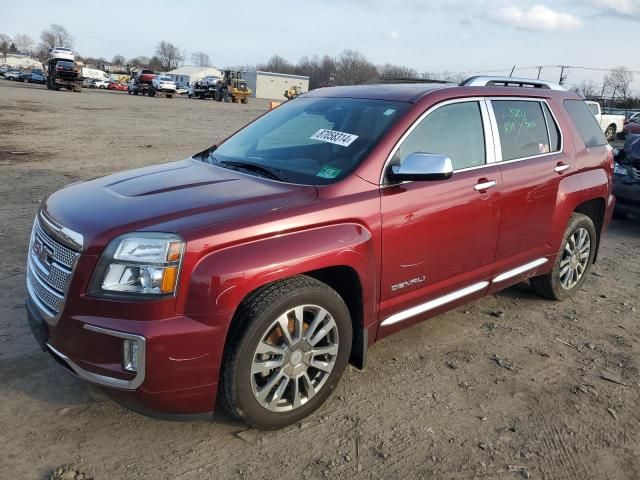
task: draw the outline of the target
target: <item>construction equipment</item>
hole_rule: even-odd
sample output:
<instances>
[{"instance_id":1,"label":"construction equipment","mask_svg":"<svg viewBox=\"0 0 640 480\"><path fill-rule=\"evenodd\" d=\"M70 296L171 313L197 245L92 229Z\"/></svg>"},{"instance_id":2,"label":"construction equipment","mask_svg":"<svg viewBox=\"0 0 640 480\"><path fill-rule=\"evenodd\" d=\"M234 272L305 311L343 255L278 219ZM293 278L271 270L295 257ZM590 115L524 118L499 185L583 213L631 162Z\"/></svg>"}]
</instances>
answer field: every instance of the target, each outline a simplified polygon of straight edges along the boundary
<instances>
[{"instance_id":1,"label":"construction equipment","mask_svg":"<svg viewBox=\"0 0 640 480\"><path fill-rule=\"evenodd\" d=\"M303 93L300 86L295 85L288 88L290 89L285 90L284 95L287 100L290 100L302 94Z\"/></svg>"},{"instance_id":2,"label":"construction equipment","mask_svg":"<svg viewBox=\"0 0 640 480\"><path fill-rule=\"evenodd\" d=\"M222 70L223 75L222 79L218 84L215 94L215 98L217 101L221 101L237 103L239 101L244 104L248 104L248 99L252 94L252 90L247 86L247 82L242 77L242 72L238 71Z\"/></svg>"}]
</instances>

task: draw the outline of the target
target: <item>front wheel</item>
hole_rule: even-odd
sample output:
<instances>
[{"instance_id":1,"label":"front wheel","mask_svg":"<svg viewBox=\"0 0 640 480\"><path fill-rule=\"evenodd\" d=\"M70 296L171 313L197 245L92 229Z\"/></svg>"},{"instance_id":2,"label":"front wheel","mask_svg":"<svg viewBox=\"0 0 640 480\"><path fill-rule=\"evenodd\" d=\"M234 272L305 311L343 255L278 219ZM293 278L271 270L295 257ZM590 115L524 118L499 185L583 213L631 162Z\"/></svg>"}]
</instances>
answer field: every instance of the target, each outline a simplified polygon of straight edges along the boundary
<instances>
[{"instance_id":1,"label":"front wheel","mask_svg":"<svg viewBox=\"0 0 640 480\"><path fill-rule=\"evenodd\" d=\"M326 284L307 276L296 276L264 287L251 294L239 308L225 353L223 365L220 397L227 410L238 418L259 429L277 429L299 421L320 407L335 388L348 362L352 337L352 326L348 308L340 296Z\"/></svg>"},{"instance_id":2,"label":"front wheel","mask_svg":"<svg viewBox=\"0 0 640 480\"><path fill-rule=\"evenodd\" d=\"M597 234L592 220L588 216L574 212L571 217L552 271L548 274L531 278L530 282L533 289L542 296L553 300L563 300L572 296L581 288L592 265L596 250Z\"/></svg>"},{"instance_id":3,"label":"front wheel","mask_svg":"<svg viewBox=\"0 0 640 480\"><path fill-rule=\"evenodd\" d=\"M605 131L605 135L606 139L610 142L615 140L616 136L616 129L615 125L611 124L613 125L609 125Z\"/></svg>"}]
</instances>

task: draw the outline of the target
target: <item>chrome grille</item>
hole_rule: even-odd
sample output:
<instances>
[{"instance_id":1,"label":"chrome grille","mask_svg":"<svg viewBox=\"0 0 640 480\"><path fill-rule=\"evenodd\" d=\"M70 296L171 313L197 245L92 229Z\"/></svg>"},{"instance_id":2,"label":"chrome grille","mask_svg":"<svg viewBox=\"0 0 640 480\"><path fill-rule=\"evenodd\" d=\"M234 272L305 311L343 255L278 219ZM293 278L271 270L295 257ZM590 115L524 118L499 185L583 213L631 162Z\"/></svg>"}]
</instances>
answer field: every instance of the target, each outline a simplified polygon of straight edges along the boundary
<instances>
[{"instance_id":1,"label":"chrome grille","mask_svg":"<svg viewBox=\"0 0 640 480\"><path fill-rule=\"evenodd\" d=\"M64 305L65 297L79 253L62 244L42 227L39 213L34 222L29 246L27 268L27 286L29 294L43 314L56 320Z\"/></svg>"}]
</instances>

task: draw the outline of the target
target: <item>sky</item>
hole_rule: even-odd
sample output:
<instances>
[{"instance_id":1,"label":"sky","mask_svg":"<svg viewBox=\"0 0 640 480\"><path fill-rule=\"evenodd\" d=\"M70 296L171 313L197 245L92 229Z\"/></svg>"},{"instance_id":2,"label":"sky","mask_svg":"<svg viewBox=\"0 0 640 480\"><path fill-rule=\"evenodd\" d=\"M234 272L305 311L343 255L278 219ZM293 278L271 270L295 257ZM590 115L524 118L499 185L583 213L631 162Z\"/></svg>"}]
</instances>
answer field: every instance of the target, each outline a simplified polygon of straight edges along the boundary
<instances>
[{"instance_id":1,"label":"sky","mask_svg":"<svg viewBox=\"0 0 640 480\"><path fill-rule=\"evenodd\" d=\"M205 51L216 66L249 65L266 62L271 55L278 54L293 62L305 55L336 55L346 48L358 50L376 64L392 63L409 66L421 72L475 73L495 70L494 74L508 74L513 64L518 67L514 76L536 76L537 70L520 68L542 65L567 65L581 67L611 68L620 65L638 71L632 87L640 94L640 58L632 38L640 25L640 0L451 0L447 1L403 0L244 0L237 2L204 0L116 2L29 0L26 4L12 0L0 0L0 33L11 35L26 33L38 40L41 31L54 22L65 26L74 37L74 49L83 56L112 58L117 53L129 58L140 55L152 56L159 40L170 41L187 53L187 65L192 51ZM569 84L589 80L600 83L605 72L575 69L567 70ZM540 77L557 81L561 70L557 68L544 68Z\"/></svg>"}]
</instances>

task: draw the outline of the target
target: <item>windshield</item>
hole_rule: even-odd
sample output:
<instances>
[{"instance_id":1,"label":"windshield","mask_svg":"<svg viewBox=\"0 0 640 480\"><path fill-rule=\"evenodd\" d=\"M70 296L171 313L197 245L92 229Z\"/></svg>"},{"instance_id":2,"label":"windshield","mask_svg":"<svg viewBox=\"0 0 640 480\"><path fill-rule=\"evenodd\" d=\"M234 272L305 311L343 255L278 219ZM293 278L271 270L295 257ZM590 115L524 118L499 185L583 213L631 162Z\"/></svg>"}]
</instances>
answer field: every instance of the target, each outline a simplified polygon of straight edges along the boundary
<instances>
[{"instance_id":1,"label":"windshield","mask_svg":"<svg viewBox=\"0 0 640 480\"><path fill-rule=\"evenodd\" d=\"M226 141L204 159L210 163L228 168L241 169L253 174L269 173L269 177L293 183L320 185L333 183L343 178L359 165L388 129L410 107L409 103L380 100L341 98L303 98L287 102L246 127ZM242 164L250 166L243 169Z\"/></svg>"},{"instance_id":2,"label":"windshield","mask_svg":"<svg viewBox=\"0 0 640 480\"><path fill-rule=\"evenodd\" d=\"M172 82L174 80L170 77L166 76L161 76L160 79L162 81Z\"/></svg>"}]
</instances>

